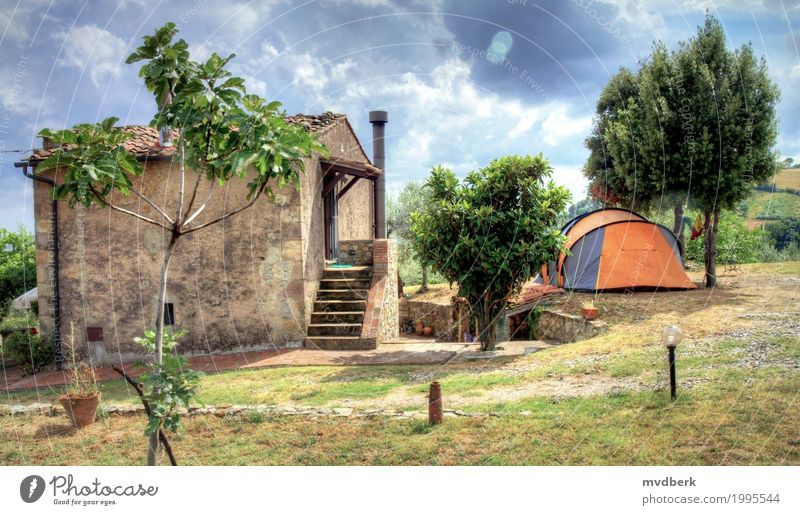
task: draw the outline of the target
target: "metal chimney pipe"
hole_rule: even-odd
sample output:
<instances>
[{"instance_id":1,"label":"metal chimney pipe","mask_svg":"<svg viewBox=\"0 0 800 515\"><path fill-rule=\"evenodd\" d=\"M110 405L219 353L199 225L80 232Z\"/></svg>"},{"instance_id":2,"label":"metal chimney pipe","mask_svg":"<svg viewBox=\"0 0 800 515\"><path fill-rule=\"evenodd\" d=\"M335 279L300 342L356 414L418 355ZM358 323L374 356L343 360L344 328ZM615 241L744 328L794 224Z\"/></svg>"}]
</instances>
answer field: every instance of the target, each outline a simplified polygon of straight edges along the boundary
<instances>
[{"instance_id":1,"label":"metal chimney pipe","mask_svg":"<svg viewBox=\"0 0 800 515\"><path fill-rule=\"evenodd\" d=\"M385 208L385 125L388 121L388 113L385 111L369 111L369 120L373 128L373 165L383 171L374 184L375 210L374 214L375 218L375 239L386 239Z\"/></svg>"}]
</instances>

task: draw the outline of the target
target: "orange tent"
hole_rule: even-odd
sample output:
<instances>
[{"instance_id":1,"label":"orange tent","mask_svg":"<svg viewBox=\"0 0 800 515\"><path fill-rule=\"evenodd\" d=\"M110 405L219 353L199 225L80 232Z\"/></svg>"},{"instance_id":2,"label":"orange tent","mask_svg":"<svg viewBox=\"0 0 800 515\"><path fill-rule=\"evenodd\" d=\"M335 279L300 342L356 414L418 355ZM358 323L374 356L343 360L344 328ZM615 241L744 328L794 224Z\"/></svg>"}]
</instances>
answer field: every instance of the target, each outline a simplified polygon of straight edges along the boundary
<instances>
[{"instance_id":1,"label":"orange tent","mask_svg":"<svg viewBox=\"0 0 800 515\"><path fill-rule=\"evenodd\" d=\"M679 242L668 228L648 221L643 217L631 211L618 208L603 208L577 217L566 224L561 232L567 237L566 247L571 252L561 254L558 259L543 268L537 282L579 291L646 289L692 289L697 287L684 272L683 261L683 250Z\"/></svg>"}]
</instances>

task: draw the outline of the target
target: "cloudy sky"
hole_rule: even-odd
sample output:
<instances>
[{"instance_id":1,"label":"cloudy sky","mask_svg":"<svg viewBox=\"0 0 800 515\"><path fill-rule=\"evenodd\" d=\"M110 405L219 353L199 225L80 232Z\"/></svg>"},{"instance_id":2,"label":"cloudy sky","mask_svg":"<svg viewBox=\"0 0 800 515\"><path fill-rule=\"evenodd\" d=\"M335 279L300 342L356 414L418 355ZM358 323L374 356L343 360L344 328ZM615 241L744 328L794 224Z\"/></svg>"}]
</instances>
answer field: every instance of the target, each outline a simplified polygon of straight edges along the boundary
<instances>
[{"instance_id":1,"label":"cloudy sky","mask_svg":"<svg viewBox=\"0 0 800 515\"><path fill-rule=\"evenodd\" d=\"M13 165L27 150L41 145L35 134L44 127L61 128L114 115L129 124L147 124L156 106L137 77L138 66L124 64L125 58L152 30L170 20L178 24L196 59L206 58L212 51L237 54L232 71L246 78L249 91L283 102L288 113L345 112L369 153L371 132L366 114L373 109L389 110L390 122L387 128L387 187L396 192L407 180L422 179L433 164L447 164L460 174L508 153L543 153L555 166L557 182L569 186L577 200L586 194L580 169L588 153L583 146L600 89L620 66L634 67L648 52L657 38L672 46L692 35L707 10L721 18L732 46L749 43L767 59L772 76L781 89L779 151L800 161L800 59L800 0L729 0L723 1L637 0L376 0L158 1L138 0L104 1L0 0L0 227L13 228L22 223L32 228L31 187Z\"/></svg>"}]
</instances>

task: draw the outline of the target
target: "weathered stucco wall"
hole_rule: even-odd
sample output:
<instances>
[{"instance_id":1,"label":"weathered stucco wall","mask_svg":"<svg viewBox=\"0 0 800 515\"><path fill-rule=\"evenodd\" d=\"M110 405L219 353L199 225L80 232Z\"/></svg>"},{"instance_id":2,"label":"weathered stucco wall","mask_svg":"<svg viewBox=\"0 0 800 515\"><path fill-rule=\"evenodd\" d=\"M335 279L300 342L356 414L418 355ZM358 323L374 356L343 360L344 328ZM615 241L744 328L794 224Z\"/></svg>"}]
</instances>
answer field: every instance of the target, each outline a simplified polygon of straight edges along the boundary
<instances>
[{"instance_id":1,"label":"weathered stucco wall","mask_svg":"<svg viewBox=\"0 0 800 515\"><path fill-rule=\"evenodd\" d=\"M374 238L373 215L373 182L365 179L360 179L353 187L349 189L339 201L338 226L338 235L340 240L357 240L370 239Z\"/></svg>"},{"instance_id":2,"label":"weathered stucco wall","mask_svg":"<svg viewBox=\"0 0 800 515\"><path fill-rule=\"evenodd\" d=\"M250 209L226 221L180 239L170 266L167 301L174 304L176 327L189 330L180 347L182 352L198 353L302 344L305 334L299 196L293 187L275 190L274 205L263 197ZM131 340L151 325L156 311L155 294L166 236L162 229L109 209L76 207L70 210L62 201L59 206L61 308L63 333L67 335L70 322L74 322L76 343L84 344L89 326L102 328L103 340L87 342L90 354L98 363L129 359L141 351ZM165 205L176 206L178 173L169 162L157 161L147 165L143 176L136 184L137 190ZM234 180L225 190L213 195L207 208L198 220L198 224L246 202L245 181ZM125 198L115 194L113 203L155 219L159 215L132 196ZM37 224L37 239L47 240L40 230L50 230ZM37 183L38 195L47 195L46 186ZM48 311L42 321L50 332ZM38 253L46 264L49 255L46 251ZM201 190L197 198L205 198L205 192Z\"/></svg>"},{"instance_id":3,"label":"weathered stucco wall","mask_svg":"<svg viewBox=\"0 0 800 515\"><path fill-rule=\"evenodd\" d=\"M181 238L171 263L167 301L174 303L176 327L189 330L180 347L182 353L203 353L302 345L314 297L322 271L324 251L320 166L317 159L308 159L299 192L295 187L276 188L274 205L264 196L251 208L224 222ZM62 329L65 335L74 321L76 343L87 346L95 362L119 362L141 355L141 350L132 340L152 324L155 313L155 294L166 235L162 229L119 212L96 207L69 209L64 201L59 203L60 262ZM34 182L37 264L41 326L46 335L54 332L47 297L53 291L48 285L50 193L48 185ZM177 206L178 169L166 160L148 163L143 176L136 183L137 189L161 205ZM246 202L246 180L233 179L224 189L217 187L208 206L196 223L207 221ZM338 123L319 134L334 155L363 161L367 160L346 124ZM160 215L133 196L124 198L115 194L113 201L122 207L155 219ZM87 327L102 327L103 341L86 342ZM206 191L201 189L197 197L204 200ZM59 180L58 173L50 172L46 175Z\"/></svg>"}]
</instances>

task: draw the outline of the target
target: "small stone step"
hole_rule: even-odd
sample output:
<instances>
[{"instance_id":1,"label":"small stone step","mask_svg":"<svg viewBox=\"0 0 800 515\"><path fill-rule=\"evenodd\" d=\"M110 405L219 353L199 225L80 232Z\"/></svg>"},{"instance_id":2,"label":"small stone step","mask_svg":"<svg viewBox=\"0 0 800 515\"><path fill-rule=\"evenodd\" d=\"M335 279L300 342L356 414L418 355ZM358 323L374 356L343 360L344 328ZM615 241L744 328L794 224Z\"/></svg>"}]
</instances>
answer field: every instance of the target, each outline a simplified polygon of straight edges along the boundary
<instances>
[{"instance_id":1,"label":"small stone step","mask_svg":"<svg viewBox=\"0 0 800 515\"><path fill-rule=\"evenodd\" d=\"M317 336L313 337L307 337L305 346L309 349L332 350L371 350L377 348L377 344L375 339L363 339L357 336Z\"/></svg>"},{"instance_id":2,"label":"small stone step","mask_svg":"<svg viewBox=\"0 0 800 515\"><path fill-rule=\"evenodd\" d=\"M311 324L340 323L362 323L364 318L364 311L326 311L312 312L311 319Z\"/></svg>"},{"instance_id":3,"label":"small stone step","mask_svg":"<svg viewBox=\"0 0 800 515\"><path fill-rule=\"evenodd\" d=\"M350 278L371 278L372 274L372 267L366 266L355 266L347 268L336 268L326 267L323 271L323 279Z\"/></svg>"},{"instance_id":4,"label":"small stone step","mask_svg":"<svg viewBox=\"0 0 800 515\"><path fill-rule=\"evenodd\" d=\"M313 323L308 326L307 336L360 336L362 327L361 323L350 324L352 323L335 323L313 324Z\"/></svg>"},{"instance_id":5,"label":"small stone step","mask_svg":"<svg viewBox=\"0 0 800 515\"><path fill-rule=\"evenodd\" d=\"M359 311L363 313L366 309L366 300L315 300L313 312L348 312Z\"/></svg>"},{"instance_id":6,"label":"small stone step","mask_svg":"<svg viewBox=\"0 0 800 515\"><path fill-rule=\"evenodd\" d=\"M320 289L328 290L329 289L369 289L371 285L371 278L322 278L320 285Z\"/></svg>"},{"instance_id":7,"label":"small stone step","mask_svg":"<svg viewBox=\"0 0 800 515\"><path fill-rule=\"evenodd\" d=\"M366 300L368 297L369 289L319 289L317 292L317 300L321 301L334 300L347 300L351 301L356 300Z\"/></svg>"}]
</instances>

